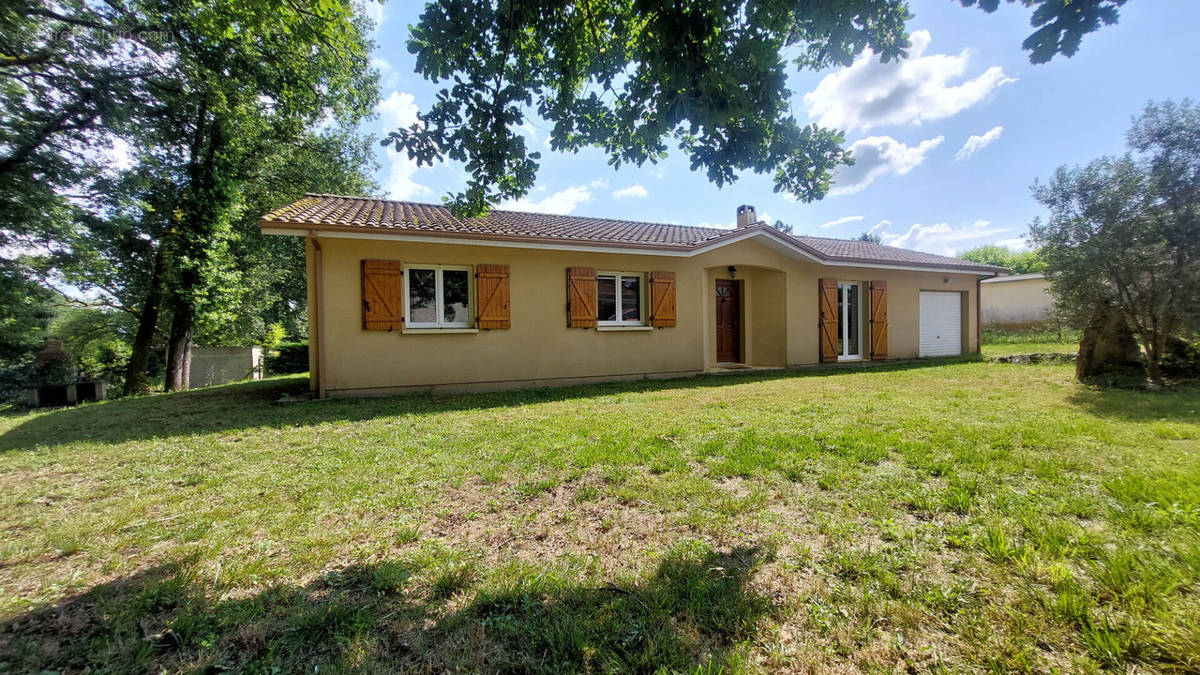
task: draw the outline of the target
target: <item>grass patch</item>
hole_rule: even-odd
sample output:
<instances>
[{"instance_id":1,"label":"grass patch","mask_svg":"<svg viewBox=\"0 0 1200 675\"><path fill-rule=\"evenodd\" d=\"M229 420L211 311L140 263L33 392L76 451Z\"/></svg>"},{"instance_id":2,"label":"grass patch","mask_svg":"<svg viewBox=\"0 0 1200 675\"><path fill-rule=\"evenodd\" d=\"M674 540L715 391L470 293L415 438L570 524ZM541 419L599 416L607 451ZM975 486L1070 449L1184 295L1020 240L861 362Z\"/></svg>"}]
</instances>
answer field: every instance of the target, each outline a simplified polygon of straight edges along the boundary
<instances>
[{"instance_id":1,"label":"grass patch","mask_svg":"<svg viewBox=\"0 0 1200 675\"><path fill-rule=\"evenodd\" d=\"M1005 329L984 327L981 332L981 351L986 356L1005 356L1015 354L1054 353L1063 353L1072 354L1077 353L1082 332L1074 329L1050 327L1033 327L1022 329Z\"/></svg>"},{"instance_id":2,"label":"grass patch","mask_svg":"<svg viewBox=\"0 0 1200 675\"><path fill-rule=\"evenodd\" d=\"M1106 391L1076 385L1070 366L919 362L861 370L789 372L449 397L411 397L271 405L283 393L303 389L303 378L284 378L58 410L0 413L0 668L16 672L374 671L767 672L786 670L1095 670L1200 670L1200 390Z\"/></svg>"}]
</instances>

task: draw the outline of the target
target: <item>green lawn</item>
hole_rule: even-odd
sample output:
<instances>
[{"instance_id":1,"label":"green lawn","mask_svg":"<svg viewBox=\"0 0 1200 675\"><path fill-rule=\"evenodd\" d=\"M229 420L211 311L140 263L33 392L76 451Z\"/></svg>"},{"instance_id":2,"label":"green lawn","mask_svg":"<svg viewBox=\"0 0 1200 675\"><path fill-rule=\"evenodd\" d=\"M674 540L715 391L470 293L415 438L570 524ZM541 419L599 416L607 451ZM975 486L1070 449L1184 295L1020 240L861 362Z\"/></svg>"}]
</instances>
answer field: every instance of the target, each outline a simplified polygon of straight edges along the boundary
<instances>
[{"instance_id":1,"label":"green lawn","mask_svg":"<svg viewBox=\"0 0 1200 675\"><path fill-rule=\"evenodd\" d=\"M455 397L414 397L273 405L283 391L303 389L305 380L289 378L0 418L0 671L298 671L625 671L746 672L923 669L1088 671L1122 666L1161 671L1200 670L1200 390L1102 391L1073 383L1071 367L963 361L750 375Z\"/></svg>"},{"instance_id":2,"label":"green lawn","mask_svg":"<svg viewBox=\"0 0 1200 675\"><path fill-rule=\"evenodd\" d=\"M984 328L981 335L982 350L983 356L1005 356L1017 354L1050 353L1061 353L1074 354L1078 352L1080 334L1078 330L1064 328L1060 330L1051 327L1020 330L1007 330Z\"/></svg>"}]
</instances>

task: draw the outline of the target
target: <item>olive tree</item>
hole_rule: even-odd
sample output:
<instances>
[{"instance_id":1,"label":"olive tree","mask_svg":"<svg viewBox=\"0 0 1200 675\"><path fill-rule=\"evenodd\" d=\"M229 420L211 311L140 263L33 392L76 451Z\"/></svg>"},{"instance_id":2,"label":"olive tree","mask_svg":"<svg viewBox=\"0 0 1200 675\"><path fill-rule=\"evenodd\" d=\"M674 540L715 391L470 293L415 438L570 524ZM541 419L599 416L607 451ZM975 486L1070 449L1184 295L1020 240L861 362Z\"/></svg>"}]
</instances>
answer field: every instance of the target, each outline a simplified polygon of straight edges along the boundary
<instances>
[{"instance_id":1,"label":"olive tree","mask_svg":"<svg viewBox=\"0 0 1200 675\"><path fill-rule=\"evenodd\" d=\"M1149 378L1156 383L1162 380L1161 364L1169 339L1196 333L1200 302L1200 111L1189 99L1181 103L1150 104L1133 125L1127 137L1131 151L1123 157L1104 157L1077 168L1060 167L1048 183L1034 185L1034 197L1050 211L1046 220L1036 219L1030 228L1031 237L1043 258L1059 311L1082 326L1099 308L1117 307L1142 346Z\"/></svg>"}]
</instances>

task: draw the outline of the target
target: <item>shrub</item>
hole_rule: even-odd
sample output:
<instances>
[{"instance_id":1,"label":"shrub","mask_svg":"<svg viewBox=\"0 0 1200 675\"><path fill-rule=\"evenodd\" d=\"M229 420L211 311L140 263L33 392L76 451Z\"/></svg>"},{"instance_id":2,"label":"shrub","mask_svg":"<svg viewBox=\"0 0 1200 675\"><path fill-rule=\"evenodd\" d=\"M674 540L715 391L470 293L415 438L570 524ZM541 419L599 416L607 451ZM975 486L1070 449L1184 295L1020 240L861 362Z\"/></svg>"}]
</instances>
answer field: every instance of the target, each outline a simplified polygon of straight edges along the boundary
<instances>
[{"instance_id":1,"label":"shrub","mask_svg":"<svg viewBox=\"0 0 1200 675\"><path fill-rule=\"evenodd\" d=\"M1163 358L1163 371L1169 375L1176 377L1200 377L1200 343L1195 343L1179 338L1172 338L1167 341L1166 352Z\"/></svg>"},{"instance_id":2,"label":"shrub","mask_svg":"<svg viewBox=\"0 0 1200 675\"><path fill-rule=\"evenodd\" d=\"M5 402L17 399L28 389L34 385L35 379L35 368L32 363L28 363L0 369L0 402Z\"/></svg>"},{"instance_id":3,"label":"shrub","mask_svg":"<svg viewBox=\"0 0 1200 675\"><path fill-rule=\"evenodd\" d=\"M274 351L265 358L265 366L268 373L277 375L308 372L309 366L308 342L281 342Z\"/></svg>"}]
</instances>

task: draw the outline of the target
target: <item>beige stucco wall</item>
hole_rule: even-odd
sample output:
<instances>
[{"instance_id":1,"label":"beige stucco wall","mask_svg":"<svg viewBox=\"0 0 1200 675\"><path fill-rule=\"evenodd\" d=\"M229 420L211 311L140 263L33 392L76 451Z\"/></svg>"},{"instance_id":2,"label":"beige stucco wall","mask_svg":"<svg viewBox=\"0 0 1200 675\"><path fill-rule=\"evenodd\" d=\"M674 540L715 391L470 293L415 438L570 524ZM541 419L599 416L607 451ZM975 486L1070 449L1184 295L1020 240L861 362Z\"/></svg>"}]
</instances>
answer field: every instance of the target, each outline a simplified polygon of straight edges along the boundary
<instances>
[{"instance_id":1,"label":"beige stucco wall","mask_svg":"<svg viewBox=\"0 0 1200 675\"><path fill-rule=\"evenodd\" d=\"M1003 324L1023 324L1047 321L1052 318L1053 301L1049 291L1049 282L1043 278L995 281L981 284L981 312L984 325Z\"/></svg>"},{"instance_id":2,"label":"beige stucco wall","mask_svg":"<svg viewBox=\"0 0 1200 675\"><path fill-rule=\"evenodd\" d=\"M679 257L338 238L321 238L324 308L315 312L315 249L309 243L310 358L315 386L320 339L325 339L324 385L330 395L349 395L418 389L460 390L561 384L610 379L681 376L705 371L715 364L715 279L729 277L728 266L736 266L735 278L742 283L743 360L752 365L776 366L818 363L817 282L822 276L855 281L887 280L889 295L889 358L911 358L917 356L917 311L919 290L953 290L965 293L965 351L977 351L974 314L976 279L974 275L820 266L794 258L756 240L743 241L693 257ZM473 265L487 263L510 265L511 329L464 334L405 334L361 329L360 260L389 259L410 263ZM674 271L677 275L677 327L644 331L613 332L566 327L565 269L574 266L631 272Z\"/></svg>"}]
</instances>

